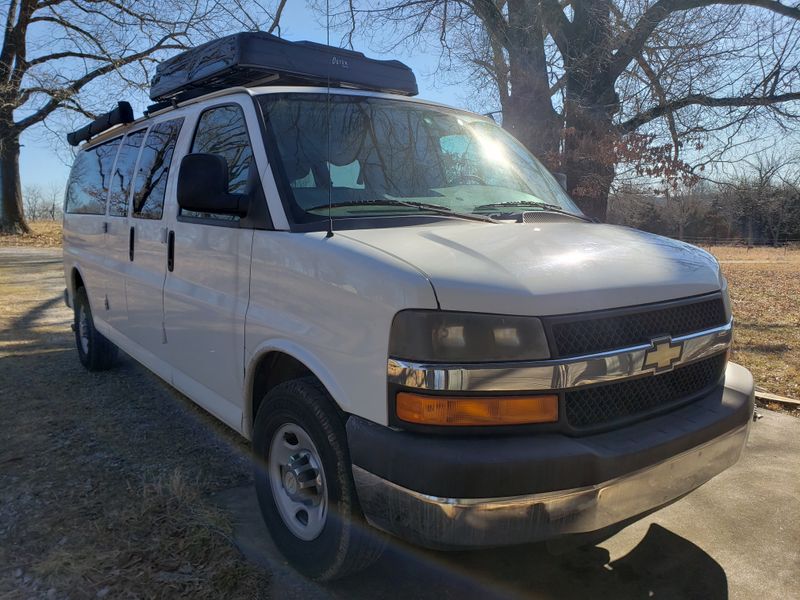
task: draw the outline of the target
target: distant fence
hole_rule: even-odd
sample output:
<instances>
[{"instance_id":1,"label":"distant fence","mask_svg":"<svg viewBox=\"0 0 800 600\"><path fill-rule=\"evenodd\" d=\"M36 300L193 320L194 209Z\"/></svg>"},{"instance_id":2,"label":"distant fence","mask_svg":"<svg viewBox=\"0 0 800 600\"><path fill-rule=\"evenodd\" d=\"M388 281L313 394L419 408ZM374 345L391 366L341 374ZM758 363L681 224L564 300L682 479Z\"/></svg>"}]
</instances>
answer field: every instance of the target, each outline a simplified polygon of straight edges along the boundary
<instances>
[{"instance_id":1,"label":"distant fence","mask_svg":"<svg viewBox=\"0 0 800 600\"><path fill-rule=\"evenodd\" d=\"M711 237L684 237L683 241L696 245L707 246L731 246L754 247L772 247L789 248L800 247L800 238L788 238L779 240L777 243L767 240L752 240L750 243L746 238L738 237L725 238Z\"/></svg>"}]
</instances>

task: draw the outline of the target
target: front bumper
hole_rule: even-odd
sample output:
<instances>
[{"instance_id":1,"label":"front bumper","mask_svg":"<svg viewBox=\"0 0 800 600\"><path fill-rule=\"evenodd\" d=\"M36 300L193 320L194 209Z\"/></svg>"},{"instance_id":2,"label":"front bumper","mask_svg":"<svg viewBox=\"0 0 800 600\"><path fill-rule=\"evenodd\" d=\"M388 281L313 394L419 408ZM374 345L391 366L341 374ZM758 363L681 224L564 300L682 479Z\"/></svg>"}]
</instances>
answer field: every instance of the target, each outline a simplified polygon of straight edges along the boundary
<instances>
[{"instance_id":1,"label":"front bumper","mask_svg":"<svg viewBox=\"0 0 800 600\"><path fill-rule=\"evenodd\" d=\"M753 408L753 380L747 369L729 363L723 388L668 414L615 431L575 439L558 433L507 437L437 437L393 431L353 418L347 423L355 483L362 510L371 525L418 544L436 548L469 548L518 544L592 532L634 519L687 494L737 462L746 441Z\"/></svg>"}]
</instances>

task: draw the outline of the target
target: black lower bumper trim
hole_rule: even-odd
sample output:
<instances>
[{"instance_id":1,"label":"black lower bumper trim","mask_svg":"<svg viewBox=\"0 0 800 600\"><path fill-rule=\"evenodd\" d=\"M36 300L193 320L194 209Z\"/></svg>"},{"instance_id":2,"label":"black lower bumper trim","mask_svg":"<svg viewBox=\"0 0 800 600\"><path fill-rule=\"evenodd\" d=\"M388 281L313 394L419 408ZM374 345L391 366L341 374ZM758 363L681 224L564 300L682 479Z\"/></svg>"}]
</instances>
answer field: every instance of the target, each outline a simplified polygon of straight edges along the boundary
<instances>
[{"instance_id":1,"label":"black lower bumper trim","mask_svg":"<svg viewBox=\"0 0 800 600\"><path fill-rule=\"evenodd\" d=\"M486 498L539 493L595 485L660 462L718 437L747 423L753 412L753 382L749 373L737 365L728 365L725 384L688 405L664 415L620 429L583 437L572 437L556 433L481 437L440 436L398 431L355 417L348 418L347 429L352 463L383 479L419 493L448 498Z\"/></svg>"}]
</instances>

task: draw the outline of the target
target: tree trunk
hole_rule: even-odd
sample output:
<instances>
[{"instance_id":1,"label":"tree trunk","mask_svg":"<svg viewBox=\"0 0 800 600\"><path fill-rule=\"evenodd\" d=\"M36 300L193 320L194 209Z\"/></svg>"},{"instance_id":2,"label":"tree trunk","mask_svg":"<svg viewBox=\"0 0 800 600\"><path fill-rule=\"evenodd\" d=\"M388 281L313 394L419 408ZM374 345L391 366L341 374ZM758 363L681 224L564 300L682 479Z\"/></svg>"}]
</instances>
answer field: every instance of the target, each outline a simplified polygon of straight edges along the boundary
<instances>
[{"instance_id":1,"label":"tree trunk","mask_svg":"<svg viewBox=\"0 0 800 600\"><path fill-rule=\"evenodd\" d=\"M604 221L606 217L609 193L615 174L615 135L612 118L619 108L613 80L608 71L613 33L610 21L611 9L610 0L575 0L572 5L574 13L573 34L565 60L566 81L565 98L566 127L564 147L564 161L568 190L581 209L589 216Z\"/></svg>"},{"instance_id":2,"label":"tree trunk","mask_svg":"<svg viewBox=\"0 0 800 600\"><path fill-rule=\"evenodd\" d=\"M561 170L559 152L561 129L562 127L559 118L553 115L548 96L540 96L535 94L518 92L511 95L508 105L503 114L503 127L511 133L517 139L537 158L553 171Z\"/></svg>"},{"instance_id":3,"label":"tree trunk","mask_svg":"<svg viewBox=\"0 0 800 600\"><path fill-rule=\"evenodd\" d=\"M606 221L608 197L615 174L615 167L612 128L611 120L592 114L592 107L584 107L575 102L567 102L567 133L565 137L564 161L569 193L585 214L601 221Z\"/></svg>"},{"instance_id":4,"label":"tree trunk","mask_svg":"<svg viewBox=\"0 0 800 600\"><path fill-rule=\"evenodd\" d=\"M549 85L547 64L544 43L544 32L536 3L525 0L508 0L508 38L505 42L508 51L510 95L504 108L502 125L552 170L560 170L559 150L562 124L560 116L553 110Z\"/></svg>"},{"instance_id":5,"label":"tree trunk","mask_svg":"<svg viewBox=\"0 0 800 600\"><path fill-rule=\"evenodd\" d=\"M19 138L16 134L0 138L0 233L30 233L30 229L27 224L24 216L20 181L19 164L19 155L20 151Z\"/></svg>"}]
</instances>

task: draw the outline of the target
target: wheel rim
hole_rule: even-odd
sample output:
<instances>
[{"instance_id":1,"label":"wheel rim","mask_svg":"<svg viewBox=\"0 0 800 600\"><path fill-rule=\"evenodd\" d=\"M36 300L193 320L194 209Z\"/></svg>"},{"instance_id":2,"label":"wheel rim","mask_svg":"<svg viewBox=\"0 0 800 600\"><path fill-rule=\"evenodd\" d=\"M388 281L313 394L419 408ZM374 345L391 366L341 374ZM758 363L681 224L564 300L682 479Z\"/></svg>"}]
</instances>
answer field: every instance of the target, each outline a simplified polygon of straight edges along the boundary
<instances>
[{"instance_id":1,"label":"wheel rim","mask_svg":"<svg viewBox=\"0 0 800 600\"><path fill-rule=\"evenodd\" d=\"M89 328L90 330L88 312L84 304L80 305L78 324L78 331L81 348L84 354L88 354L89 348Z\"/></svg>"},{"instance_id":2,"label":"wheel rim","mask_svg":"<svg viewBox=\"0 0 800 600\"><path fill-rule=\"evenodd\" d=\"M281 517L285 524L295 536L305 541L310 541L319 536L325 526L327 513L327 491L325 477L319 453L307 432L301 426L288 422L277 429L272 439L269 454L269 478L274 500Z\"/></svg>"}]
</instances>

